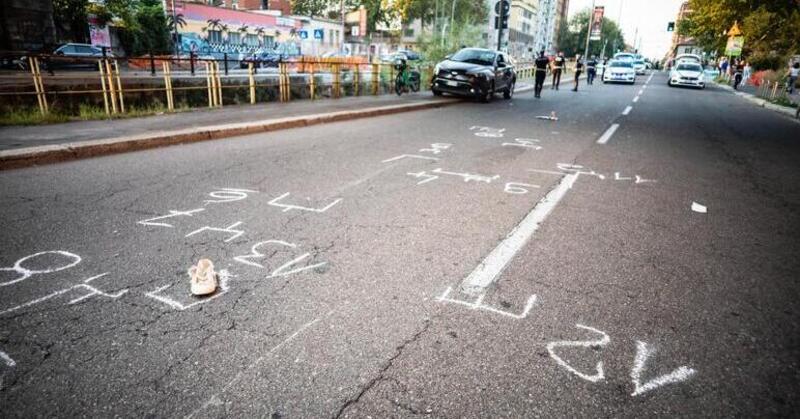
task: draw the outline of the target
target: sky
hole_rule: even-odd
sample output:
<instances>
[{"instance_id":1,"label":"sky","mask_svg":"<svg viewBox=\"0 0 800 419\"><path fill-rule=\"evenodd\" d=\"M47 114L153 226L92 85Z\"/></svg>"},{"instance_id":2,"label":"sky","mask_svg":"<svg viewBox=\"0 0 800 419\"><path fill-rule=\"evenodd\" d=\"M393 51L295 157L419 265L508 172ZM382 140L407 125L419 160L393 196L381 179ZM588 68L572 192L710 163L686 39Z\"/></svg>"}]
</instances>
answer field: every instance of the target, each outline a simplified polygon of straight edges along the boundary
<instances>
[{"instance_id":1,"label":"sky","mask_svg":"<svg viewBox=\"0 0 800 419\"><path fill-rule=\"evenodd\" d=\"M683 0L595 0L596 6L605 6L605 16L621 24L626 43L633 44L635 35L638 27L638 41L641 54L649 58L663 58L671 44L672 32L667 32L667 22L675 21L678 11ZM569 13L570 17L580 11L591 7L593 0L569 0Z\"/></svg>"}]
</instances>

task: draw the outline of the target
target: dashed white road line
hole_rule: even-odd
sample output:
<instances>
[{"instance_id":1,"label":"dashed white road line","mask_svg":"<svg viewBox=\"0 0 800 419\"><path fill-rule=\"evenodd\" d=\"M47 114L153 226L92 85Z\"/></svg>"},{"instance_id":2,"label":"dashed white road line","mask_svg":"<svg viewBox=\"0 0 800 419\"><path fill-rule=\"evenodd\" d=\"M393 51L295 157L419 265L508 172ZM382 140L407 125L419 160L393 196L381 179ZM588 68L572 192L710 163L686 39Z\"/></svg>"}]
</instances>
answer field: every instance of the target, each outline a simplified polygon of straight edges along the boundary
<instances>
[{"instance_id":1,"label":"dashed white road line","mask_svg":"<svg viewBox=\"0 0 800 419\"><path fill-rule=\"evenodd\" d=\"M479 295L493 282L497 279L518 252L531 238L545 219L574 184L581 173L571 173L564 176L555 188L550 191L508 235L492 251L462 282L460 286L461 291L470 295Z\"/></svg>"},{"instance_id":2,"label":"dashed white road line","mask_svg":"<svg viewBox=\"0 0 800 419\"><path fill-rule=\"evenodd\" d=\"M622 111L622 115L628 115L631 111L633 109L632 106L627 106L623 112Z\"/></svg>"},{"instance_id":3,"label":"dashed white road line","mask_svg":"<svg viewBox=\"0 0 800 419\"><path fill-rule=\"evenodd\" d=\"M633 100L633 103L639 102L638 101L640 97L640 96L637 95Z\"/></svg>"},{"instance_id":4,"label":"dashed white road line","mask_svg":"<svg viewBox=\"0 0 800 419\"><path fill-rule=\"evenodd\" d=\"M605 144L608 142L620 125L617 123L611 125L597 141L598 144Z\"/></svg>"},{"instance_id":5,"label":"dashed white road line","mask_svg":"<svg viewBox=\"0 0 800 419\"><path fill-rule=\"evenodd\" d=\"M642 95L644 92L643 88L642 90L641 88L638 93L638 95Z\"/></svg>"}]
</instances>

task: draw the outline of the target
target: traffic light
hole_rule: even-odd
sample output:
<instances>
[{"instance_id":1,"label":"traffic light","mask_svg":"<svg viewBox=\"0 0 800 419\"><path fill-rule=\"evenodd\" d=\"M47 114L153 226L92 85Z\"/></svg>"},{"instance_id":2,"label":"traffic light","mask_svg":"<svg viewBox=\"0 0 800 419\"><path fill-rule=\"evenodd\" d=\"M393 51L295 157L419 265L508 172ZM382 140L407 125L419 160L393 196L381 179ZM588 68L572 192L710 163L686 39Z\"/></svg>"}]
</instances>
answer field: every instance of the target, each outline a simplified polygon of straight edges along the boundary
<instances>
[{"instance_id":1,"label":"traffic light","mask_svg":"<svg viewBox=\"0 0 800 419\"><path fill-rule=\"evenodd\" d=\"M669 32L673 32L675 28L675 22L668 22L667 31Z\"/></svg>"},{"instance_id":2,"label":"traffic light","mask_svg":"<svg viewBox=\"0 0 800 419\"><path fill-rule=\"evenodd\" d=\"M502 24L502 29L508 29L508 21L509 15L504 15L506 16L496 16L495 19L495 29L501 29L501 22Z\"/></svg>"}]
</instances>

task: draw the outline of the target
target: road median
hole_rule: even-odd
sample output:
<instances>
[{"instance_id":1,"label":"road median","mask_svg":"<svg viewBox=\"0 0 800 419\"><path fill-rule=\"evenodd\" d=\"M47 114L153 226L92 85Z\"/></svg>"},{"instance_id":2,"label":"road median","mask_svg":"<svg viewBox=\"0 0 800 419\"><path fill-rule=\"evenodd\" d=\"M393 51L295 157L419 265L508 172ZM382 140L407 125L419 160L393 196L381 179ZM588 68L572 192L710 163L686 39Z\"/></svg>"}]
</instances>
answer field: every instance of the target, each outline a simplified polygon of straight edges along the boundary
<instances>
[{"instance_id":1,"label":"road median","mask_svg":"<svg viewBox=\"0 0 800 419\"><path fill-rule=\"evenodd\" d=\"M408 103L288 117L239 123L223 124L103 139L22 148L0 151L0 170L4 170L69 161L87 158L142 150L172 145L190 143L260 133L380 116L447 106L459 102L457 99L433 99L415 103Z\"/></svg>"}]
</instances>

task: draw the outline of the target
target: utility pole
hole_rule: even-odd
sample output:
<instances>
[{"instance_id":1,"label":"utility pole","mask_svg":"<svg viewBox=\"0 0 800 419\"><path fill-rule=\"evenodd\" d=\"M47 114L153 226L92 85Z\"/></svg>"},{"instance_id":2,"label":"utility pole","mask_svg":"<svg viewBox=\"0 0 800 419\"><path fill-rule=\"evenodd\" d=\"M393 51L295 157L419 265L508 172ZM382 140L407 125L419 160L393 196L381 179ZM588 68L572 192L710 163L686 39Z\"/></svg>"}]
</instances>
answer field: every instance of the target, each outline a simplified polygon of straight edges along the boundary
<instances>
[{"instance_id":1,"label":"utility pole","mask_svg":"<svg viewBox=\"0 0 800 419\"><path fill-rule=\"evenodd\" d=\"M456 1L458 0L453 0L452 3L451 12L450 31L450 39L452 42L452 34L454 23L454 16Z\"/></svg>"},{"instance_id":2,"label":"utility pole","mask_svg":"<svg viewBox=\"0 0 800 419\"><path fill-rule=\"evenodd\" d=\"M341 20L342 28L342 32L340 40L340 52L344 53L345 36L346 30L346 26L345 5L344 0L340 0Z\"/></svg>"},{"instance_id":3,"label":"utility pole","mask_svg":"<svg viewBox=\"0 0 800 419\"><path fill-rule=\"evenodd\" d=\"M587 35L584 55L583 56L584 61L588 55L589 51L589 45L592 25L594 16L595 4L595 0L592 1L592 6L590 10L590 13L588 22Z\"/></svg>"}]
</instances>

